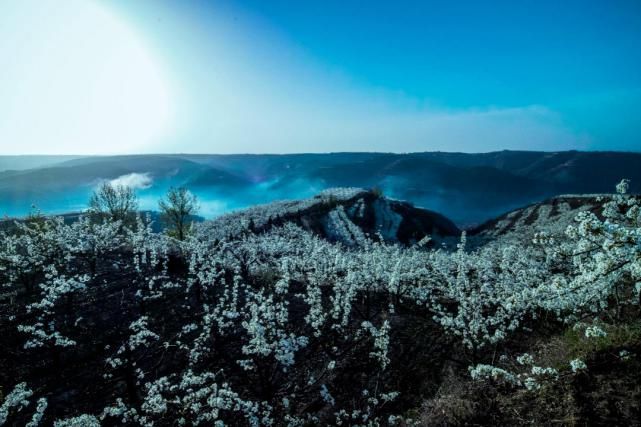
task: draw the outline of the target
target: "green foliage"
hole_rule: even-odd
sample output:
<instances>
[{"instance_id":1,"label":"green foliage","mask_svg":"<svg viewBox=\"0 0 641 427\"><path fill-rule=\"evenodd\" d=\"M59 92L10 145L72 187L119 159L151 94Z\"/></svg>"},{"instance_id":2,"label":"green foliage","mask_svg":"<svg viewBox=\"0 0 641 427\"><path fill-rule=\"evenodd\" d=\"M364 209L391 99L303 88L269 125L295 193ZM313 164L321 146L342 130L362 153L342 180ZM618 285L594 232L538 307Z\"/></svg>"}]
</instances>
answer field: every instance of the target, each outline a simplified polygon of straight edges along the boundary
<instances>
[{"instance_id":1,"label":"green foliage","mask_svg":"<svg viewBox=\"0 0 641 427\"><path fill-rule=\"evenodd\" d=\"M641 321L637 319L631 321L615 324L599 324L599 327L606 332L606 336L592 337L586 337L585 332L585 328L578 327L568 328L564 333L562 337L564 343L567 347L570 357L575 358L585 358L594 353L604 351L612 351L627 347L633 347L641 344Z\"/></svg>"}]
</instances>

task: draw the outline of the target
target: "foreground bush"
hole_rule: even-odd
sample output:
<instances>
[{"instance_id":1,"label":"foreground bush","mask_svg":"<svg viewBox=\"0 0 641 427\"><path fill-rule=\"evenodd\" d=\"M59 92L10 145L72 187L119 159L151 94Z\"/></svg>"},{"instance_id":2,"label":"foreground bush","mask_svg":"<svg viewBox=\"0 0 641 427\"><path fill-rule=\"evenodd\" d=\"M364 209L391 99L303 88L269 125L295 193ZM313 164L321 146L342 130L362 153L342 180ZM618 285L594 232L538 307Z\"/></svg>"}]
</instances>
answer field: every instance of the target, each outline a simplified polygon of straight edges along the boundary
<instances>
[{"instance_id":1,"label":"foreground bush","mask_svg":"<svg viewBox=\"0 0 641 427\"><path fill-rule=\"evenodd\" d=\"M0 423L75 425L389 425L433 420L438 423L496 422L517 403L503 399L504 393L542 393L573 381L592 370L590 359L605 349L601 345L582 352L567 343L557 357L525 351L571 327L589 339L603 339L612 329L606 326L637 316L641 275L640 215L637 199L626 196L623 182L619 194L605 203L602 215L582 214L564 236L540 233L530 245L494 242L470 252L464 234L456 251L429 250L422 244L406 248L359 234L356 226L337 229L336 233L350 233L351 246L331 243L294 225L275 221L280 214L273 206L230 215L198 227L183 241L152 232L150 222L140 217L133 223L81 220L69 225L52 218L36 224L18 224L16 231L2 236L0 252L0 281L5 298L0 307L1 391ZM636 358L637 336L605 346ZM336 205L335 215L341 215L341 202L359 195L355 191L324 194ZM460 392L475 388L490 390L491 406Z\"/></svg>"}]
</instances>

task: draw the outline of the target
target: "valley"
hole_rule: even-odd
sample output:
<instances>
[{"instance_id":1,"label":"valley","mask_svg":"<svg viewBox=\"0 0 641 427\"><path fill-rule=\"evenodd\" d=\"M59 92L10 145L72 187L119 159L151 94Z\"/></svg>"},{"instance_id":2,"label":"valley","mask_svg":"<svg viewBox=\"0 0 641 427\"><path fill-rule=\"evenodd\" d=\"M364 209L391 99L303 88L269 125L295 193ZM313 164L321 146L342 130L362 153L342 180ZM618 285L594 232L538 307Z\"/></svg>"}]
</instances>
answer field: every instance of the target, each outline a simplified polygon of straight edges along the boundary
<instances>
[{"instance_id":1,"label":"valley","mask_svg":"<svg viewBox=\"0 0 641 427\"><path fill-rule=\"evenodd\" d=\"M103 181L122 183L136 187L142 209L155 210L160 196L170 187L185 186L201 199L201 216L212 218L230 211L277 200L307 198L327 188L344 187L374 188L389 197L407 201L417 206L441 213L463 228L473 227L511 210L561 194L607 193L623 177L630 177L632 193L641 191L641 155L637 153L593 152L526 152L502 151L482 154L446 153L434 152L402 154L376 153L346 153L279 155L167 155L109 156L66 158L47 157L47 163L34 168L34 160L20 162L0 156L0 163L6 170L0 170L0 215L26 216L34 204L45 213L59 214L83 210L92 191Z\"/></svg>"}]
</instances>

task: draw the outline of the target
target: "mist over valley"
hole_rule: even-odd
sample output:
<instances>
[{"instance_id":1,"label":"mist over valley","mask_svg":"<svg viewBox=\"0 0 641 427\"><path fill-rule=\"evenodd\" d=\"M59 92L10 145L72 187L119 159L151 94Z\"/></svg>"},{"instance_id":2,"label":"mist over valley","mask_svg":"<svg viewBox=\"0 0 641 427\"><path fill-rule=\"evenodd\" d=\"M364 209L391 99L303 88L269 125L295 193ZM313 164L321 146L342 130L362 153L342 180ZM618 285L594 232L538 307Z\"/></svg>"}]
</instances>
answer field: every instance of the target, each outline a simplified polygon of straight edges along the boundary
<instances>
[{"instance_id":1,"label":"mist over valley","mask_svg":"<svg viewBox=\"0 0 641 427\"><path fill-rule=\"evenodd\" d=\"M481 223L508 211L561 194L582 193L608 193L622 176L630 178L632 193L641 190L641 154L614 152L524 152L503 151L478 154L431 152L402 154L372 153L291 154L277 155L177 155L95 156L84 157L72 156L12 157L0 156L0 215L15 217L26 216L35 205L45 213L60 214L86 210L89 196L99 184L105 181L134 188L140 200L140 208L156 211L158 199L171 187L185 187L198 196L201 204L200 216L212 218L231 211L276 200L308 198L327 188L344 187L377 188L389 197L410 202L416 206L439 212L463 227Z\"/></svg>"}]
</instances>

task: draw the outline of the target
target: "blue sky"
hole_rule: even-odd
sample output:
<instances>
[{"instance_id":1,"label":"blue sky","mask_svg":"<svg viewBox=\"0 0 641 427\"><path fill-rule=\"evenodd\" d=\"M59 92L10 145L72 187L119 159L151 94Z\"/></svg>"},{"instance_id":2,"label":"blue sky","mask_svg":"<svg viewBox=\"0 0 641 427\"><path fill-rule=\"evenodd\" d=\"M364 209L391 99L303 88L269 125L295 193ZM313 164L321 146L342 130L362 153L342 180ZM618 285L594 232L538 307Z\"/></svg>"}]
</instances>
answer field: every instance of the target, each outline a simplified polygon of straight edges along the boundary
<instances>
[{"instance_id":1,"label":"blue sky","mask_svg":"<svg viewBox=\"0 0 641 427\"><path fill-rule=\"evenodd\" d=\"M0 106L0 148L6 152L71 153L170 152L205 152L448 151L488 151L504 149L555 150L572 149L641 150L641 3L637 1L366 1L267 1L71 0L64 2L26 0L0 4L0 37L0 71L9 74L0 87L10 101ZM22 89L6 81L25 80ZM23 28L35 28L26 39Z\"/></svg>"}]
</instances>

